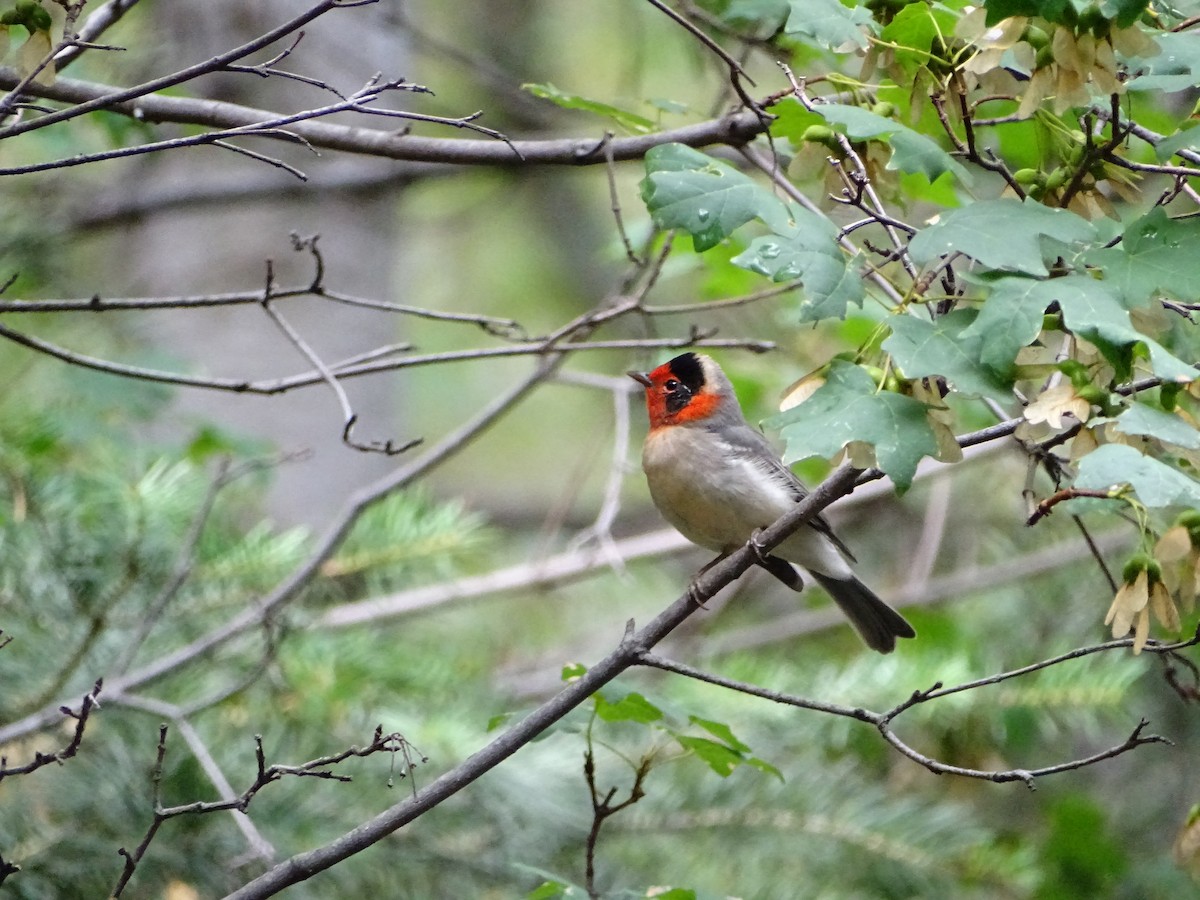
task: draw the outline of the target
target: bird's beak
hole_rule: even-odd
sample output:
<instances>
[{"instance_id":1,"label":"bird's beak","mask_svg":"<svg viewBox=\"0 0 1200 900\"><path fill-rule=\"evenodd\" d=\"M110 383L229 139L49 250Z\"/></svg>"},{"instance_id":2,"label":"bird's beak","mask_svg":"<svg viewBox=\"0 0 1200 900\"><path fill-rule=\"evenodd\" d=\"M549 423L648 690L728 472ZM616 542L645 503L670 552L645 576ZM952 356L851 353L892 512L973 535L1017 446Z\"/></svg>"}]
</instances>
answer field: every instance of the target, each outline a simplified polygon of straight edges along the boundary
<instances>
[{"instance_id":1,"label":"bird's beak","mask_svg":"<svg viewBox=\"0 0 1200 900\"><path fill-rule=\"evenodd\" d=\"M653 384L647 374L634 371L628 371L626 374L633 379L647 388L651 388Z\"/></svg>"}]
</instances>

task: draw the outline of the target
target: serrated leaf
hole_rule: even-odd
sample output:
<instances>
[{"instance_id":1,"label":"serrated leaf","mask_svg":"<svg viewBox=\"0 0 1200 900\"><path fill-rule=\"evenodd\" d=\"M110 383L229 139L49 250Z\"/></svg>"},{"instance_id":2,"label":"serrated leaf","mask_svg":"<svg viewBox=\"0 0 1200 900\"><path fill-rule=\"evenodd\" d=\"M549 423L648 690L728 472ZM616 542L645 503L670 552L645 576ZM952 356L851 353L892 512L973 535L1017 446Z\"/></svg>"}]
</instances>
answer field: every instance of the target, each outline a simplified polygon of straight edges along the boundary
<instances>
[{"instance_id":1,"label":"serrated leaf","mask_svg":"<svg viewBox=\"0 0 1200 900\"><path fill-rule=\"evenodd\" d=\"M1122 241L1118 246L1093 250L1084 255L1085 262L1103 268L1106 283L1111 283L1124 298L1128 307L1144 305L1156 291L1165 291L1179 298L1193 300L1200 295L1200 267L1195 263L1200 257L1200 218L1170 218L1162 207L1157 207L1127 227Z\"/></svg>"},{"instance_id":2,"label":"serrated leaf","mask_svg":"<svg viewBox=\"0 0 1200 900\"><path fill-rule=\"evenodd\" d=\"M1050 208L1035 202L1004 198L978 202L947 212L934 224L923 229L915 235L909 245L909 252L914 261L922 264L931 262L953 252L960 252L993 269L1045 276L1049 274L1044 260L1048 255L1059 256L1058 250L1043 245L1048 240L1067 246L1095 239L1095 228L1083 218L1067 210Z\"/></svg>"},{"instance_id":3,"label":"serrated leaf","mask_svg":"<svg viewBox=\"0 0 1200 900\"><path fill-rule=\"evenodd\" d=\"M648 723L662 719L664 715L662 711L639 693L632 692L614 702L609 701L601 694L595 694L595 709L598 717L608 722L629 721Z\"/></svg>"},{"instance_id":4,"label":"serrated leaf","mask_svg":"<svg viewBox=\"0 0 1200 900\"><path fill-rule=\"evenodd\" d=\"M836 227L827 219L803 208L792 207L792 225L785 233L755 238L746 250L732 259L734 265L756 272L778 282L800 279L805 289L805 295L800 307L800 321L805 322L828 318L844 318L848 302L852 302L861 306L865 293L861 278L838 243Z\"/></svg>"},{"instance_id":5,"label":"serrated leaf","mask_svg":"<svg viewBox=\"0 0 1200 900\"><path fill-rule=\"evenodd\" d=\"M1128 312L1121 304L1109 284L1081 275L1071 275L1046 281L1047 291L1059 303L1066 327L1072 332L1094 343L1117 369L1119 377L1126 378L1130 376L1134 351L1140 343L1148 352L1151 370L1157 375L1173 381L1188 382L1197 377L1197 370L1176 357L1156 341L1138 331L1133 325Z\"/></svg>"},{"instance_id":6,"label":"serrated leaf","mask_svg":"<svg viewBox=\"0 0 1200 900\"><path fill-rule=\"evenodd\" d=\"M1200 83L1200 41L1196 41L1195 33L1186 31L1175 33L1155 33L1154 40L1160 52L1143 60L1134 68L1143 72L1126 84L1129 91L1154 91L1168 93L1185 90Z\"/></svg>"},{"instance_id":7,"label":"serrated leaf","mask_svg":"<svg viewBox=\"0 0 1200 900\"><path fill-rule=\"evenodd\" d=\"M1054 298L1048 299L1045 292L1050 282L1018 277L1003 277L992 283L992 288L975 320L961 335L966 339L979 341L979 359L982 364L1005 376L1012 374L1018 351L1033 342L1042 331L1044 312Z\"/></svg>"},{"instance_id":8,"label":"serrated leaf","mask_svg":"<svg viewBox=\"0 0 1200 900\"><path fill-rule=\"evenodd\" d=\"M708 739L683 735L676 735L676 740L687 750L692 752L718 774L722 777L728 777L743 761L741 756L723 744Z\"/></svg>"},{"instance_id":9,"label":"serrated leaf","mask_svg":"<svg viewBox=\"0 0 1200 900\"><path fill-rule=\"evenodd\" d=\"M774 230L787 229L790 225L787 205L747 176L726 164L682 144L672 143L656 147L647 152L645 159L647 176L641 183L641 195L656 225L665 229L679 228L691 233L697 253L712 248L739 227L757 217Z\"/></svg>"},{"instance_id":10,"label":"serrated leaf","mask_svg":"<svg viewBox=\"0 0 1200 900\"><path fill-rule=\"evenodd\" d=\"M1174 445L1188 449L1200 449L1200 431L1179 416L1141 402L1134 402L1113 421L1120 431L1128 435L1149 436Z\"/></svg>"},{"instance_id":11,"label":"serrated leaf","mask_svg":"<svg viewBox=\"0 0 1200 900\"><path fill-rule=\"evenodd\" d=\"M693 715L688 717L690 722L701 727L739 753L747 753L751 751L750 747L739 740L733 733L730 727L724 723L703 719Z\"/></svg>"},{"instance_id":12,"label":"serrated leaf","mask_svg":"<svg viewBox=\"0 0 1200 900\"><path fill-rule=\"evenodd\" d=\"M970 395L992 395L1006 392L1010 386L993 371L981 363L983 338L977 334L969 334L968 330L978 316L975 310L964 309L954 311L930 321L908 316L895 316L889 319L893 334L882 343L882 348L890 354L908 379L943 375L959 392Z\"/></svg>"},{"instance_id":13,"label":"serrated leaf","mask_svg":"<svg viewBox=\"0 0 1200 900\"><path fill-rule=\"evenodd\" d=\"M769 419L765 424L780 433L786 442L785 463L790 463L813 456L831 457L854 440L873 445L880 468L891 477L899 492L909 489L920 458L937 454L937 444L926 415L927 407L912 398L895 393L879 390L867 372L854 364L841 360L833 360L826 381L808 400Z\"/></svg>"},{"instance_id":14,"label":"serrated leaf","mask_svg":"<svg viewBox=\"0 0 1200 900\"><path fill-rule=\"evenodd\" d=\"M528 83L521 85L522 89L539 98L547 100L562 108L585 111L609 118L624 128L637 133L645 134L655 130L655 123L644 117L605 103L562 91L550 83Z\"/></svg>"},{"instance_id":15,"label":"serrated leaf","mask_svg":"<svg viewBox=\"0 0 1200 900\"><path fill-rule=\"evenodd\" d=\"M1154 508L1176 505L1200 506L1200 482L1156 459L1143 455L1133 448L1123 445L1110 444L1099 447L1081 460L1074 483L1078 488L1103 490L1126 484L1131 485L1138 498L1144 505Z\"/></svg>"},{"instance_id":16,"label":"serrated leaf","mask_svg":"<svg viewBox=\"0 0 1200 900\"><path fill-rule=\"evenodd\" d=\"M952 173L964 184L972 184L973 178L969 171L931 139L896 121L858 107L840 104L829 104L814 107L817 113L852 139L861 140L890 137L888 142L893 152L886 168L909 173L922 173L932 182L947 172Z\"/></svg>"},{"instance_id":17,"label":"serrated leaf","mask_svg":"<svg viewBox=\"0 0 1200 900\"><path fill-rule=\"evenodd\" d=\"M864 26L874 31L877 27L868 9L862 6L847 7L836 0L790 0L791 11L784 28L785 33L809 37L817 44L827 49L835 49L851 45L865 50L869 43Z\"/></svg>"}]
</instances>

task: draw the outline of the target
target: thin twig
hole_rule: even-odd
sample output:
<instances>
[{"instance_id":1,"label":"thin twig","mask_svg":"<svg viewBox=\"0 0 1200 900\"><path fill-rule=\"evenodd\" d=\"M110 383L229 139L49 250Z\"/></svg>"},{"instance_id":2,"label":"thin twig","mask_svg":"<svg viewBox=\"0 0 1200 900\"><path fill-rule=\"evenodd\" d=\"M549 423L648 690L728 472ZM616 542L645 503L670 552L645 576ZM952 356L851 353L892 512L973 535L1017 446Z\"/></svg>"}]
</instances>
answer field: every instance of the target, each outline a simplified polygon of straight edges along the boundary
<instances>
[{"instance_id":1,"label":"thin twig","mask_svg":"<svg viewBox=\"0 0 1200 900\"><path fill-rule=\"evenodd\" d=\"M75 727L68 743L61 749L51 753L35 752L33 760L26 764L10 767L6 757L0 755L0 781L7 777L28 774L52 763L60 764L76 755L82 743L85 729L92 711L98 706L98 697L103 686L103 679L97 679L91 691L83 697L78 714L64 705L58 709L58 714L75 720Z\"/></svg>"}]
</instances>

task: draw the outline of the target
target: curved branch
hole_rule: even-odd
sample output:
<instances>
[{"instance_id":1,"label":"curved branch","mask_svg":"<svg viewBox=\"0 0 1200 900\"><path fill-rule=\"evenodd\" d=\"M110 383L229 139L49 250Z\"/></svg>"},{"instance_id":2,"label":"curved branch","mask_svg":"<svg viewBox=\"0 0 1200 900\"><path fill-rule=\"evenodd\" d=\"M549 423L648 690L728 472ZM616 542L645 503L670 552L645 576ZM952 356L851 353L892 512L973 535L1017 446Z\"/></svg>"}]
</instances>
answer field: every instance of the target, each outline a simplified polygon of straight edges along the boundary
<instances>
[{"instance_id":1,"label":"curved branch","mask_svg":"<svg viewBox=\"0 0 1200 900\"><path fill-rule=\"evenodd\" d=\"M316 147L391 159L461 165L515 166L530 164L578 165L604 164L608 156L615 160L639 159L654 146L675 142L697 147L721 144L744 145L765 130L765 125L752 111L741 111L727 116L652 134L615 138L607 142L602 137L585 139L515 140L508 143L478 139L432 138L318 121L301 121L289 126L289 131ZM134 93L111 85L61 78L53 86L31 85L27 92L46 99L78 104L55 115L60 122L67 114L105 109L129 115L140 121L181 123L225 129L253 127L286 117L279 113L220 101ZM22 80L14 68L0 65L0 89L10 89ZM0 138L9 135L0 130Z\"/></svg>"},{"instance_id":2,"label":"curved branch","mask_svg":"<svg viewBox=\"0 0 1200 900\"><path fill-rule=\"evenodd\" d=\"M949 774L1001 783L1020 781L1032 789L1036 778L1082 768L1119 755L1146 744L1172 742L1159 735L1142 735L1148 722L1143 718L1124 742L1087 756L1032 769L983 770L961 767L925 755L900 738L891 725L896 718L913 707L947 696L1016 678L1094 653L1133 646L1134 640L1127 638L1077 649L1027 666L946 688L939 683L927 690L915 691L908 699L883 712L814 700L769 689L717 675L646 652L639 654L638 663L785 705L855 720L874 726L888 743L904 756L936 774ZM1200 643L1200 629L1191 639L1171 644L1147 645L1146 650L1158 653L1168 653Z\"/></svg>"}]
</instances>

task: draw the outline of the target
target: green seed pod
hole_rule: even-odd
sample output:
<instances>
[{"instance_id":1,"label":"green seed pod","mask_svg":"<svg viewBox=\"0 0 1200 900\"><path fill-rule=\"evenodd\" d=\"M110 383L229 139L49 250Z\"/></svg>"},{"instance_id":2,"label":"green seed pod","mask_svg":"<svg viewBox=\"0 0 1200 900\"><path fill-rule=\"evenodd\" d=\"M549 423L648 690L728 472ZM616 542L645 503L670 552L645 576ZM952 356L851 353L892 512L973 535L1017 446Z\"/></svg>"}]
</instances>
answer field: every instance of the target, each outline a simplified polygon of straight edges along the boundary
<instances>
[{"instance_id":1,"label":"green seed pod","mask_svg":"<svg viewBox=\"0 0 1200 900\"><path fill-rule=\"evenodd\" d=\"M819 143L831 147L837 147L837 133L832 129L824 125L811 125L801 134L801 140L806 143Z\"/></svg>"},{"instance_id":2,"label":"green seed pod","mask_svg":"<svg viewBox=\"0 0 1200 900\"><path fill-rule=\"evenodd\" d=\"M1050 45L1050 36L1045 30L1035 25L1029 25L1022 36L1024 41L1032 46L1035 50L1039 50Z\"/></svg>"}]
</instances>

